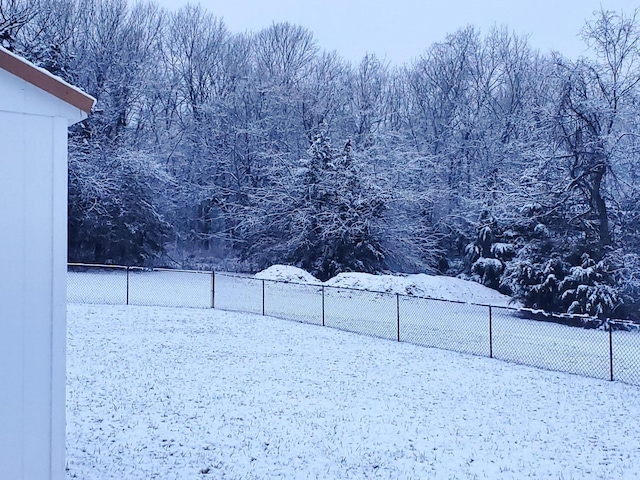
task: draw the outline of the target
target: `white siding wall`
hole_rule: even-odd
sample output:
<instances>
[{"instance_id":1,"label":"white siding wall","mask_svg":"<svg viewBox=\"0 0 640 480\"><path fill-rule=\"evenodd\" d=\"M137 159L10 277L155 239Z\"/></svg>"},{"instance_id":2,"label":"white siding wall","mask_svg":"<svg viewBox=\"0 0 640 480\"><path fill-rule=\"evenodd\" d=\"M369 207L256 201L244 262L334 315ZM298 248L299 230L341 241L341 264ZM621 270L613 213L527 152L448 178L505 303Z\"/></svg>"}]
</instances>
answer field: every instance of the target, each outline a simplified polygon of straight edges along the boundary
<instances>
[{"instance_id":1,"label":"white siding wall","mask_svg":"<svg viewBox=\"0 0 640 480\"><path fill-rule=\"evenodd\" d=\"M61 101L46 97L42 101L44 114L18 113L3 110L0 99L0 478L14 480L65 479L65 404L66 285L67 133L68 119L61 105L59 117L50 114ZM0 74L0 98L12 93Z\"/></svg>"},{"instance_id":2,"label":"white siding wall","mask_svg":"<svg viewBox=\"0 0 640 480\"><path fill-rule=\"evenodd\" d=\"M40 116L59 116L67 119L67 125L71 125L80 121L86 118L86 114L79 109L68 104L46 92L28 83L16 76L0 68L0 111L19 113L25 113Z\"/></svg>"}]
</instances>

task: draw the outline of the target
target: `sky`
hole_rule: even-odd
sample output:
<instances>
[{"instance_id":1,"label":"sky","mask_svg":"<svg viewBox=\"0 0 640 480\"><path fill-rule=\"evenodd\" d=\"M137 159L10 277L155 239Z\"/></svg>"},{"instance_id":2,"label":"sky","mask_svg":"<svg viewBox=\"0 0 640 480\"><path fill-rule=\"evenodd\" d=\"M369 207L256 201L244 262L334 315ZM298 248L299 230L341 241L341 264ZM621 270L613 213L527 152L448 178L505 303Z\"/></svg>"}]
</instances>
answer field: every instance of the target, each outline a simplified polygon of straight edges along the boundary
<instances>
[{"instance_id":1,"label":"sky","mask_svg":"<svg viewBox=\"0 0 640 480\"><path fill-rule=\"evenodd\" d=\"M257 31L276 22L286 21L303 26L312 31L320 47L330 51L335 50L346 60L357 62L367 53L373 53L392 64L399 65L417 58L433 43L444 40L446 35L472 24L485 33L493 26L508 26L519 34L528 35L532 46L544 53L554 49L574 59L585 53L585 46L578 35L586 20L592 17L592 13L601 8L631 13L640 4L634 0L362 0L201 0L200 4L216 17L221 17L232 32ZM190 0L155 0L172 11L186 4Z\"/></svg>"}]
</instances>

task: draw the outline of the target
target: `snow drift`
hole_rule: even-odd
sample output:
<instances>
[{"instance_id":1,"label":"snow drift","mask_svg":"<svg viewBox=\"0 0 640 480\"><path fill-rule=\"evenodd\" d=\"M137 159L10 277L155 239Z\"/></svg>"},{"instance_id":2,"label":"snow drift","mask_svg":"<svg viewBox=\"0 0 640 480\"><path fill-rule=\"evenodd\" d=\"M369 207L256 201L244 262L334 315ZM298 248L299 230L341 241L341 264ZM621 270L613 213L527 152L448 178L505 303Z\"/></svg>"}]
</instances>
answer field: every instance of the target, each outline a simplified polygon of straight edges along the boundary
<instances>
[{"instance_id":1,"label":"snow drift","mask_svg":"<svg viewBox=\"0 0 640 480\"><path fill-rule=\"evenodd\" d=\"M324 283L325 286L392 293L445 300L500 306L514 306L513 299L494 290L474 282L452 277L421 274L405 275L375 275L364 273L349 272L340 274ZM297 267L281 265L274 265L256 274L256 278L268 280L275 280L318 285L323 283L307 272Z\"/></svg>"},{"instance_id":2,"label":"snow drift","mask_svg":"<svg viewBox=\"0 0 640 480\"><path fill-rule=\"evenodd\" d=\"M322 282L306 271L297 267L285 265L273 265L255 275L255 278L259 279L281 281L297 283L320 285L323 283Z\"/></svg>"}]
</instances>

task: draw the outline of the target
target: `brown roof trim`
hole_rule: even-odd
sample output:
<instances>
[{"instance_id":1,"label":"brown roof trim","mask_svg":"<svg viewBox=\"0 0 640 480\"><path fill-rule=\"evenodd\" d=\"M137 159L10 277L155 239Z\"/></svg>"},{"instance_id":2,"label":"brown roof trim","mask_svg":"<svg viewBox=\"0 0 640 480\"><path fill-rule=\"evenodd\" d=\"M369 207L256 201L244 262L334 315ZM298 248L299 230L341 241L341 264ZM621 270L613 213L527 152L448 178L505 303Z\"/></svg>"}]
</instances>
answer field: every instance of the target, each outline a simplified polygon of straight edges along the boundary
<instances>
[{"instance_id":1,"label":"brown roof trim","mask_svg":"<svg viewBox=\"0 0 640 480\"><path fill-rule=\"evenodd\" d=\"M0 46L0 67L39 88L53 95L71 105L89 114L96 100L94 98L51 74L45 70L38 67L5 49Z\"/></svg>"}]
</instances>

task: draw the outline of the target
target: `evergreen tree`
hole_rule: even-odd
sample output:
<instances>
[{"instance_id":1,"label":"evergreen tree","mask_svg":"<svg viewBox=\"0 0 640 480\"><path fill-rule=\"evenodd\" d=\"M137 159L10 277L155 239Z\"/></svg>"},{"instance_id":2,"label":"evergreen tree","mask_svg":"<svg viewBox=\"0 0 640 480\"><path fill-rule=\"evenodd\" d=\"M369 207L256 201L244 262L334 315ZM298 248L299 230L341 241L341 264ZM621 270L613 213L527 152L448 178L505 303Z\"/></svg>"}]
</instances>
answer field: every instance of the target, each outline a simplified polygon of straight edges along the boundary
<instances>
[{"instance_id":1,"label":"evergreen tree","mask_svg":"<svg viewBox=\"0 0 640 480\"><path fill-rule=\"evenodd\" d=\"M292 228L299 228L299 232L291 232L299 237L298 247L292 250L291 261L322 279L327 279L346 271L377 272L384 267L385 254L376 235L377 223L385 210L384 196L363 178L362 165L354 153L352 143L348 140L343 150L339 151L331 146L326 125L321 125L316 134L305 159L301 161L301 169L298 175L301 205L296 211L296 219L292 223Z\"/></svg>"},{"instance_id":2,"label":"evergreen tree","mask_svg":"<svg viewBox=\"0 0 640 480\"><path fill-rule=\"evenodd\" d=\"M465 260L467 267L467 271L478 281L484 285L494 289L499 289L501 277L505 267L505 263L513 258L514 254L513 244L498 241L501 234L498 228L497 221L486 208L481 212L476 229L476 238L465 247Z\"/></svg>"}]
</instances>

